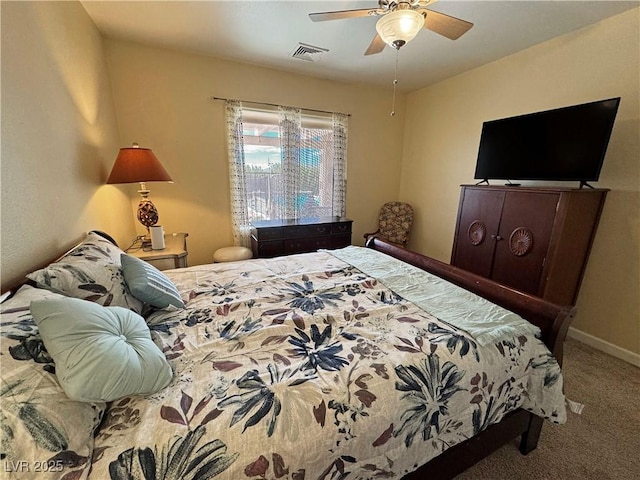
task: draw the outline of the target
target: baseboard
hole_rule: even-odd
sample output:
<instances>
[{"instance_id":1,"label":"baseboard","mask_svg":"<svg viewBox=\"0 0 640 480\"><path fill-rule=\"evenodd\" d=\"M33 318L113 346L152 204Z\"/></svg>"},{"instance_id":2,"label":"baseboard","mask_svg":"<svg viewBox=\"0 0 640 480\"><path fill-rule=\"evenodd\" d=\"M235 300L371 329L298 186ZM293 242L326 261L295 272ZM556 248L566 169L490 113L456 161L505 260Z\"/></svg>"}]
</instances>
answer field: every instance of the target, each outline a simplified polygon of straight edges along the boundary
<instances>
[{"instance_id":1,"label":"baseboard","mask_svg":"<svg viewBox=\"0 0 640 480\"><path fill-rule=\"evenodd\" d=\"M601 351L615 357L625 361L635 366L640 367L640 355L620 347L601 339L576 329L570 326L567 335L572 338Z\"/></svg>"}]
</instances>

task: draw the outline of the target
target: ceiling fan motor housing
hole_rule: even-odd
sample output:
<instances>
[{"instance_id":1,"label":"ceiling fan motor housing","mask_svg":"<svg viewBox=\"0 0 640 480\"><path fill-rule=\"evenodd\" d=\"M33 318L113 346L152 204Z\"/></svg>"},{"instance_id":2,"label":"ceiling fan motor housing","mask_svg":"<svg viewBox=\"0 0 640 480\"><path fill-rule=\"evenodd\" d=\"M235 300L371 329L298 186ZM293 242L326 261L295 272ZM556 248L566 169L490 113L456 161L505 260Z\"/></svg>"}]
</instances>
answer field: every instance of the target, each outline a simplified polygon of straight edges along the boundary
<instances>
[{"instance_id":1,"label":"ceiling fan motor housing","mask_svg":"<svg viewBox=\"0 0 640 480\"><path fill-rule=\"evenodd\" d=\"M403 2L398 6L399 8L385 15L379 19L376 25L376 30L385 43L397 49L401 47L414 38L417 34L424 26L425 19L423 15L419 12L410 8L408 5Z\"/></svg>"}]
</instances>

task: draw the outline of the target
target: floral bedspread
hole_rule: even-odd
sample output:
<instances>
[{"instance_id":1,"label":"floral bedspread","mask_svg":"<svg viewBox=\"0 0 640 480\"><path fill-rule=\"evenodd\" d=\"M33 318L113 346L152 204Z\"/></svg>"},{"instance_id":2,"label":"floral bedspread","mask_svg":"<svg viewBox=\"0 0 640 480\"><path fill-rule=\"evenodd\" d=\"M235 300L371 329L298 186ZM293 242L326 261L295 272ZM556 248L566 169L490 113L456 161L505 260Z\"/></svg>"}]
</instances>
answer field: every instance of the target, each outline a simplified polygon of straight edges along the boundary
<instances>
[{"instance_id":1,"label":"floral bedspread","mask_svg":"<svg viewBox=\"0 0 640 480\"><path fill-rule=\"evenodd\" d=\"M482 347L471 337L413 305L377 281L325 251L272 259L208 265L166 272L187 302L184 310L156 311L147 319L154 341L165 352L175 374L168 388L149 397L129 397L108 405L92 446L91 465L73 478L106 479L335 479L401 478L440 453L500 420L507 412L521 406L558 424L566 419L560 367L541 341L525 334Z\"/></svg>"}]
</instances>

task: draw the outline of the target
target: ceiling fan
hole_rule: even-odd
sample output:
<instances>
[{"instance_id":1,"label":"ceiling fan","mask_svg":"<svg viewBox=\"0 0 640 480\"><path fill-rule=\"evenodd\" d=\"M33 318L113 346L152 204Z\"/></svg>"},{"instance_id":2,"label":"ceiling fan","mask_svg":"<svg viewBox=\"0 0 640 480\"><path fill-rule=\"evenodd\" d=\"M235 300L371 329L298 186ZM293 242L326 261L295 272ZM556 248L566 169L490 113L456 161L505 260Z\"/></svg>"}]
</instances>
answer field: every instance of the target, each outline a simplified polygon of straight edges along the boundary
<instances>
[{"instance_id":1,"label":"ceiling fan","mask_svg":"<svg viewBox=\"0 0 640 480\"><path fill-rule=\"evenodd\" d=\"M438 0L378 0L378 8L361 9L313 13L309 14L310 19L315 22L369 16L381 16L376 25L377 33L365 53L367 55L380 53L387 44L397 50L415 37L419 31L423 27L453 40L457 39L471 28L473 23L425 8Z\"/></svg>"}]
</instances>

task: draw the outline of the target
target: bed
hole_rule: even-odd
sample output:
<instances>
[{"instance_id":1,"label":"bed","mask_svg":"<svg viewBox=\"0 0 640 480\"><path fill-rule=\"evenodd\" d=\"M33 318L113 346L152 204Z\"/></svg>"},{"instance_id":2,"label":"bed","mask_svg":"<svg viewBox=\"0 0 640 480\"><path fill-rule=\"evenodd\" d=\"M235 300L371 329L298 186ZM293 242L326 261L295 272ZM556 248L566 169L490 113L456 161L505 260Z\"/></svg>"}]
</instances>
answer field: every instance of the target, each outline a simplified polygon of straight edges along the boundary
<instances>
[{"instance_id":1,"label":"bed","mask_svg":"<svg viewBox=\"0 0 640 480\"><path fill-rule=\"evenodd\" d=\"M544 419L561 425L566 419L561 370L562 344L575 309L558 306L372 237L365 247L192 267L163 272L185 305L160 308L140 299L148 291L133 288L122 251L102 235L91 233L82 244L57 262L28 276L31 282L2 304L2 369L0 453L7 478L31 478L82 479L217 479L284 478L296 479L451 478L513 438L521 436L521 451L526 454L536 447ZM143 394L115 398L76 398L78 392L60 384L68 366L50 354L48 334L38 309L55 302L70 302L69 295L94 308L140 313L149 337L170 368L165 386L158 383L161 375L142 375ZM100 384L122 377L115 361L102 361L84 382L106 375Z\"/></svg>"}]
</instances>

